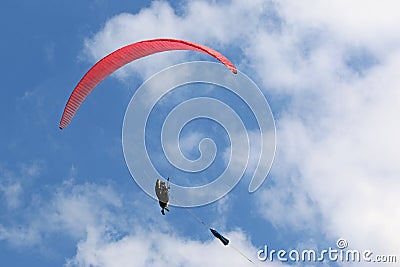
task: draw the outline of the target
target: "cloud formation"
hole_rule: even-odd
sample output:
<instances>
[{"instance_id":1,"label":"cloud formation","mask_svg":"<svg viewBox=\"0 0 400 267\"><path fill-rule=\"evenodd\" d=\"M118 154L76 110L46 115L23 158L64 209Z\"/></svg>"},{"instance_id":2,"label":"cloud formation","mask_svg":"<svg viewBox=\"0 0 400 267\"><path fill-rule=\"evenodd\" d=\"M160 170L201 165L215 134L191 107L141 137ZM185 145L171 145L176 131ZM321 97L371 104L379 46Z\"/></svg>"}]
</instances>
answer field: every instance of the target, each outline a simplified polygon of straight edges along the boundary
<instances>
[{"instance_id":1,"label":"cloud formation","mask_svg":"<svg viewBox=\"0 0 400 267\"><path fill-rule=\"evenodd\" d=\"M232 249L223 246L206 231L206 241L196 240L189 237L180 236L169 223L160 224L148 211L153 210L144 203L135 203L119 195L112 186L88 183L78 184L71 180L67 180L52 191L51 196L36 197L35 201L25 209L20 210L24 218L8 218L13 222L18 222L18 225L0 225L0 240L6 241L14 247L37 248L45 253L55 253L51 248L52 238L56 236L63 236L64 240L72 240L77 243L76 250L76 255L68 257L64 266L119 266L123 265L138 266L202 266L206 265L221 266L243 266L247 260ZM256 249L241 230L226 232L234 245L254 259L253 254Z\"/></svg>"},{"instance_id":2,"label":"cloud formation","mask_svg":"<svg viewBox=\"0 0 400 267\"><path fill-rule=\"evenodd\" d=\"M260 209L267 219L276 225L295 226L295 229L314 228L331 240L340 235L346 236L354 246L367 246L388 252L399 246L396 227L400 220L400 215L397 208L399 183L396 177L400 172L398 168L399 144L396 137L400 131L396 114L400 114L398 102L400 98L398 71L400 63L400 35L397 29L400 18L396 13L399 4L395 1L352 1L319 1L294 2L290 1L253 1L249 4L242 1L231 1L218 4L206 1L186 2L177 13L166 2L155 2L148 8L137 14L121 14L109 20L104 28L86 42L86 53L95 59L117 46L142 39L164 36L189 39L212 45L218 50L239 51L235 60L241 70L252 73L261 81L265 92L273 100L281 100L282 106L272 103L277 119L278 150L273 171L274 185L264 190L259 199L263 205ZM159 68L176 63L179 57L174 54L141 63L133 68L145 76Z\"/></svg>"},{"instance_id":3,"label":"cloud formation","mask_svg":"<svg viewBox=\"0 0 400 267\"><path fill-rule=\"evenodd\" d=\"M380 253L400 253L398 194L400 187L399 177L400 126L398 122L400 93L398 89L400 61L399 5L397 1L294 1L234 1L184 1L179 10L174 10L167 2L157 1L137 14L120 14L107 21L104 28L86 40L84 54L88 60L95 61L116 48L143 39L165 37L181 38L209 45L229 55L242 71L255 78L268 97L277 120L277 152L270 181L256 197L257 207L264 218L278 229L290 229L296 234L308 229L322 235L315 245L344 236L352 248L371 249ZM37 196L25 207L21 195L24 189L23 183L3 168L1 172L0 193L7 209L26 211L24 221L17 225L3 219L0 225L0 239L16 246L32 246L45 243L53 233L61 233L77 242L76 255L69 257L66 266L116 266L136 264L140 266L181 266L242 266L243 259L214 240L200 241L177 235L169 227L154 229L158 225L147 216L135 218L134 208L126 210L127 203L111 187L97 184L75 184L67 181L49 196L50 201ZM144 78L167 66L190 59L197 59L199 55L178 52L159 55L141 60L140 64L132 64L116 75L123 80L133 70ZM238 230L227 233L247 255L253 255L256 249L246 234ZM26 176L33 177L40 174L40 167L27 165L20 171ZM145 227L131 226L151 222ZM193 143L189 137L186 143Z\"/></svg>"}]
</instances>

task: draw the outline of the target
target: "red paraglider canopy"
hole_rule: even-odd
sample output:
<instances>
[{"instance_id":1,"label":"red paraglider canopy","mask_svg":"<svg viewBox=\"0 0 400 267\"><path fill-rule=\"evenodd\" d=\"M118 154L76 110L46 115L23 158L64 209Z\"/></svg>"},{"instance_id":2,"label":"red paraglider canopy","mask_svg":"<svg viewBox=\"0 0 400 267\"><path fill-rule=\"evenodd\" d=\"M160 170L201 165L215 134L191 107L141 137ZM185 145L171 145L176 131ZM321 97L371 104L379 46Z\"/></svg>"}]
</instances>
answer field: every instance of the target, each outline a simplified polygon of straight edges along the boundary
<instances>
[{"instance_id":1,"label":"red paraglider canopy","mask_svg":"<svg viewBox=\"0 0 400 267\"><path fill-rule=\"evenodd\" d=\"M74 89L65 107L60 123L59 128L64 129L70 122L80 106L86 98L97 85L112 73L121 67L135 60L155 53L173 50L189 50L196 51L208 54L212 56L228 67L235 75L237 72L236 68L228 59L218 52L208 47L198 44L182 40L170 39L154 39L142 41L125 46L113 52L100 60L86 73Z\"/></svg>"}]
</instances>

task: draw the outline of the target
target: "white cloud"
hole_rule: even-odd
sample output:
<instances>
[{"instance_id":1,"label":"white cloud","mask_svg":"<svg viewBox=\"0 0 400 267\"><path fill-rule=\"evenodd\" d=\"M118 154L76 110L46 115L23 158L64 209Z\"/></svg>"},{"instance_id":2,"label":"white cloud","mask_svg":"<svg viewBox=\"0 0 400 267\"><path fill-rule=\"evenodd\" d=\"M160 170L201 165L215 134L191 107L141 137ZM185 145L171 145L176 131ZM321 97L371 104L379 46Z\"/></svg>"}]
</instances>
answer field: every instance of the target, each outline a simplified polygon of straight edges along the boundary
<instances>
[{"instance_id":1,"label":"white cloud","mask_svg":"<svg viewBox=\"0 0 400 267\"><path fill-rule=\"evenodd\" d=\"M270 143L270 140L264 136L268 134L261 135L259 131L255 130L248 130L247 133L248 138L248 142L242 141L244 142L239 143L240 148L237 150L241 151L245 151L250 150L250 154L243 153L236 155L231 155L231 151L230 146L225 149L223 153L223 158L226 164L230 163L232 167L233 174L238 175L243 174L243 169L239 168L242 166L246 166L245 174L249 175L253 174L255 169L259 163L259 158L260 151L258 151L261 143L261 137L266 138L263 141L265 145L266 142ZM237 139L242 140L243 133L231 133L230 136L231 139ZM264 164L261 161L260 164Z\"/></svg>"},{"instance_id":2,"label":"white cloud","mask_svg":"<svg viewBox=\"0 0 400 267\"><path fill-rule=\"evenodd\" d=\"M0 240L2 240L6 241L12 245L18 247L22 246L26 246L28 244L36 244L41 238L35 230L29 227L20 226L12 227L6 227L1 224L0 225Z\"/></svg>"},{"instance_id":3,"label":"white cloud","mask_svg":"<svg viewBox=\"0 0 400 267\"><path fill-rule=\"evenodd\" d=\"M153 212L142 214L144 210L154 210L141 201L133 203L117 193L112 187L90 183L84 184L75 184L72 180L68 180L56 188L50 196L37 196L33 204L21 214L25 214L25 218L8 218L16 223L11 225L0 225L0 240L6 241L14 247L33 247L40 248L47 253L51 253L51 237L62 235L67 240L77 241L76 254L66 260L65 266L119 266L123 265L138 266L195 266L211 265L216 266L245 266L247 260L233 249L224 246L205 229L204 234L208 241L200 241L181 236L174 231L174 226L167 223L158 224ZM232 244L255 261L255 254L257 250L243 233L238 229L224 234L230 238ZM159 216L158 211L153 211Z\"/></svg>"},{"instance_id":4,"label":"white cloud","mask_svg":"<svg viewBox=\"0 0 400 267\"><path fill-rule=\"evenodd\" d=\"M107 267L120 266L151 266L155 267L160 266L253 266L247 259L228 246L224 247L219 241L211 238L205 242L196 241L180 237L172 233L164 233L157 230L147 230L137 228L135 232L127 236L120 240L110 242L103 234L96 229L89 229L87 237L78 244L78 248L76 256L68 260L66 267L79 266L103 266ZM257 251L240 231L234 231L227 234L231 239L237 249L246 254L255 262L255 251ZM270 266L278 266L278 264L274 264Z\"/></svg>"},{"instance_id":5,"label":"white cloud","mask_svg":"<svg viewBox=\"0 0 400 267\"><path fill-rule=\"evenodd\" d=\"M368 18L363 10L364 1L359 7L340 8L334 3L332 8L322 8L320 2L313 8L292 4L295 2L282 2L279 9L286 23L285 28L278 35L266 33L262 35L271 44L264 48L258 44L258 53L265 56L258 63L267 62L267 70L273 70L272 74L260 69L260 76L265 77L265 84L276 88L277 92L283 92L291 97L277 124L278 150L273 171L276 185L263 191L260 199L267 209L261 212L276 225L313 228L323 232L333 241L340 236L346 237L352 247L373 249L382 253L399 253L398 231L396 226L400 221L400 215L394 204L400 201L397 192L400 187L397 177L400 173L397 161L400 157L398 135L400 130L397 117L400 111L398 103L400 99L398 71L400 60L399 34L393 21L399 18L391 12L384 13L380 3L371 8L375 10L373 17ZM295 40L301 40L311 28L326 29L330 34L329 39L323 39L308 51L305 57L300 46ZM376 61L375 65L364 65L360 74L346 62L348 54L367 49ZM268 62L271 45L278 55ZM395 9L396 2L389 6L383 5L385 9ZM374 17L387 17L382 21L374 21ZM352 18L348 21L346 15L352 13ZM295 57L285 57L283 51ZM282 47L276 42L283 40ZM277 68L272 68L278 60Z\"/></svg>"},{"instance_id":6,"label":"white cloud","mask_svg":"<svg viewBox=\"0 0 400 267\"><path fill-rule=\"evenodd\" d=\"M0 184L0 191L4 197L6 203L9 208L15 208L19 206L20 202L20 198L22 191L22 187L20 183L18 182L10 182L6 184L3 180Z\"/></svg>"},{"instance_id":7,"label":"white cloud","mask_svg":"<svg viewBox=\"0 0 400 267\"><path fill-rule=\"evenodd\" d=\"M29 201L26 205L14 208L21 216L15 216L13 212L4 222L0 224L0 239L8 241L11 245L16 246L28 247L35 245L41 245L45 246L48 238L55 234L62 234L76 240L80 238L86 233L87 227L95 227L99 225L106 227L108 224L116 226L120 226L115 217L110 215L110 210L117 209L122 209L121 201L111 187L93 184L74 185L70 181L66 181L60 186L49 197L46 192L42 192L43 196L27 192Z\"/></svg>"},{"instance_id":8,"label":"white cloud","mask_svg":"<svg viewBox=\"0 0 400 267\"><path fill-rule=\"evenodd\" d=\"M308 27L316 27L326 29L336 38L353 43L374 46L396 39L400 37L396 34L400 19L396 11L400 8L399 2L394 0L386 0L378 2L371 0L364 1L358 0L349 2L344 0L334 1L319 1L307 0L302 2L296 1L280 1L279 6L279 13L283 16L290 26L296 26L301 28Z\"/></svg>"},{"instance_id":9,"label":"white cloud","mask_svg":"<svg viewBox=\"0 0 400 267\"><path fill-rule=\"evenodd\" d=\"M75 238L81 237L86 231L88 227L95 227L99 225L116 224L112 217L109 213L108 209L121 209L122 205L121 200L116 193L111 187L92 184L75 185L67 181L56 191L51 204L45 209L47 213L42 215L49 220L54 227L49 227L55 231L67 231L69 235Z\"/></svg>"},{"instance_id":10,"label":"white cloud","mask_svg":"<svg viewBox=\"0 0 400 267\"><path fill-rule=\"evenodd\" d=\"M44 166L44 162L40 161L35 161L37 162L29 163L25 163L20 165L21 173L23 176L32 177L36 177L40 175L42 170Z\"/></svg>"},{"instance_id":11,"label":"white cloud","mask_svg":"<svg viewBox=\"0 0 400 267\"><path fill-rule=\"evenodd\" d=\"M116 49L128 44L147 39L158 38L167 38L184 39L209 45L216 49L222 49L234 42L241 46L238 40L247 42L247 38L256 29L252 27L258 20L257 15L263 11L263 1L252 1L248 3L241 1L234 1L234 4L202 1L193 1L181 7L182 14L178 16L169 4L163 1L154 1L151 6L136 14L123 13L108 20L103 28L92 37L86 40L84 53L85 57L92 61L98 60ZM196 58L198 53L185 53L177 51L163 53L147 57L127 66L117 73L117 77L124 79L133 71L147 77L166 67L182 62L188 56Z\"/></svg>"},{"instance_id":12,"label":"white cloud","mask_svg":"<svg viewBox=\"0 0 400 267\"><path fill-rule=\"evenodd\" d=\"M43 165L42 161L35 162L19 164L18 170L16 171L9 170L9 169L0 165L0 197L2 196L4 198L6 206L10 209L15 209L19 207L22 202L22 198L24 190L24 186L31 183L34 178L40 175Z\"/></svg>"},{"instance_id":13,"label":"white cloud","mask_svg":"<svg viewBox=\"0 0 400 267\"><path fill-rule=\"evenodd\" d=\"M261 194L260 199L264 206L260 208L275 225L293 226L297 230L313 228L325 234L330 240L345 235L351 246L379 250L389 253L399 247L398 225L400 221L400 215L397 209L399 184L399 127L398 120L400 95L398 91L400 59L398 1L313 1L270 1L246 3L242 1L233 1L219 5L212 2L199 1L189 2L182 8L183 15L179 16L165 3L158 2L136 15L123 14L110 20L103 29L87 42L87 53L96 58L112 50L117 46L145 38L168 36L187 39L213 45L217 48L231 48L241 50L245 57L239 65L242 71L253 70L262 82L269 95L277 99L284 99L277 123L278 150L273 169L274 182ZM163 58L146 59L135 66L136 70L143 69L140 73L145 76L162 67L174 64L178 55L174 53Z\"/></svg>"},{"instance_id":14,"label":"white cloud","mask_svg":"<svg viewBox=\"0 0 400 267\"><path fill-rule=\"evenodd\" d=\"M191 153L195 153L194 149L198 148L199 144L204 137L204 134L200 132L192 131L186 135L181 137L179 141L179 147L183 154L186 155L190 155Z\"/></svg>"}]
</instances>

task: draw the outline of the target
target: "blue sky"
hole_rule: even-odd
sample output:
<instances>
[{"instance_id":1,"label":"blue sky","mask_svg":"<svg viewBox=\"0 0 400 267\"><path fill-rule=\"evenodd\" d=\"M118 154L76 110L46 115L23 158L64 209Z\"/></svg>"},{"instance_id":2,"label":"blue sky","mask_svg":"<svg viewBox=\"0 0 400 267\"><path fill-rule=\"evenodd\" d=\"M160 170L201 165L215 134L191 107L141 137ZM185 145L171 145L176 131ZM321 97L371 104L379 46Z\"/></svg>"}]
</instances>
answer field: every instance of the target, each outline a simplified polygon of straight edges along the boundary
<instances>
[{"instance_id":1,"label":"blue sky","mask_svg":"<svg viewBox=\"0 0 400 267\"><path fill-rule=\"evenodd\" d=\"M0 256L2 266L187 266L246 266L247 262L233 250L222 246L182 208L175 207L165 216L161 215L156 201L149 197L136 185L125 163L122 145L122 125L126 108L136 89L150 76L174 64L196 60L216 60L197 53L173 52L151 56L128 65L101 83L85 102L67 129L60 131L58 125L65 104L76 83L97 60L123 45L150 38L170 37L202 43L222 52L244 73L257 83L268 101L275 119L277 144L276 156L270 174L259 190L251 194L247 191L251 176L248 172L236 187L225 197L211 204L189 210L230 238L232 243L261 266L269 264L257 261L257 250L266 246L275 249L324 249L334 247L338 238L346 238L351 249L370 250L382 255L400 255L398 192L400 188L399 175L399 91L400 43L398 5L397 1L351 1L294 2L290 1L176 1L172 3L164 1L49 1L37 3L30 1L4 1L0 12L3 39L0 43L2 88L0 92ZM201 96L214 97L229 104L238 112L250 132L254 127L254 118L240 100L225 91L203 89L202 93L185 87L168 95L152 114L148 136L150 154L162 175L181 176L185 173L172 167L161 154L159 132L165 117L156 115L170 111L178 101ZM198 120L187 124L181 135L183 153L191 159L198 157L198 141L205 136L213 138L218 148L217 158L210 169L198 175L198 179L212 179L211 175L221 173L225 166L224 151L230 144L222 127L207 120ZM186 184L196 178L195 174L189 174L177 181ZM348 266L344 263L324 262L325 266ZM323 265L307 261L298 266ZM270 266L293 264L273 261Z\"/></svg>"}]
</instances>

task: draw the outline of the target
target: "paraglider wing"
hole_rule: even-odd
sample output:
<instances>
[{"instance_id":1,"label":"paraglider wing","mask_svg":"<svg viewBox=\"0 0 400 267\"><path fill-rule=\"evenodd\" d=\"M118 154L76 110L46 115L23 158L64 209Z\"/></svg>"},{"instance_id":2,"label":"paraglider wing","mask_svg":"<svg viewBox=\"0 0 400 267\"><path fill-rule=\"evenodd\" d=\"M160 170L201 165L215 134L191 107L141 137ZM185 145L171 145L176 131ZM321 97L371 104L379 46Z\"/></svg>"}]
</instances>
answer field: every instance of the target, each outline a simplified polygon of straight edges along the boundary
<instances>
[{"instance_id":1,"label":"paraglider wing","mask_svg":"<svg viewBox=\"0 0 400 267\"><path fill-rule=\"evenodd\" d=\"M229 244L229 239L228 239L223 236L217 231L214 229L210 228L211 233L217 238L226 246Z\"/></svg>"},{"instance_id":2,"label":"paraglider wing","mask_svg":"<svg viewBox=\"0 0 400 267\"><path fill-rule=\"evenodd\" d=\"M62 116L59 127L60 129L64 129L70 122L80 106L93 89L103 80L112 73L121 67L135 60L155 53L173 50L189 50L196 51L208 54L212 56L228 67L235 75L237 72L236 68L228 59L218 52L208 47L198 44L182 40L170 39L154 39L152 40L147 40L131 44L116 50L99 61L84 75L73 91L67 103Z\"/></svg>"}]
</instances>

